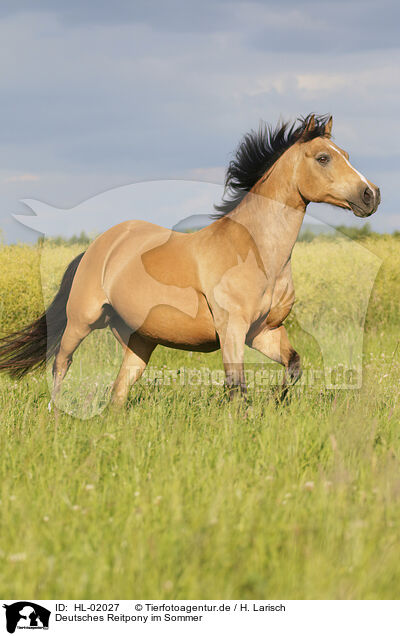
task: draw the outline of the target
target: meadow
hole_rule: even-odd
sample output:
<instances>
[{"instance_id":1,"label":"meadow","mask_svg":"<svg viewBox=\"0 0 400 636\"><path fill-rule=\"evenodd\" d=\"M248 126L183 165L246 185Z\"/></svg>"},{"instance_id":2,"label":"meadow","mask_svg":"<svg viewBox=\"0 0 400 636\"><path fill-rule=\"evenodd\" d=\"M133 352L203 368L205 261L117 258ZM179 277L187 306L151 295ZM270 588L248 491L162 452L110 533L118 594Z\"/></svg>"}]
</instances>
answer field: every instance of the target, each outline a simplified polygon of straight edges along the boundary
<instances>
[{"instance_id":1,"label":"meadow","mask_svg":"<svg viewBox=\"0 0 400 636\"><path fill-rule=\"evenodd\" d=\"M296 245L293 257L297 302L287 324L291 340L302 357L306 380L292 388L289 403L277 406L271 384L250 382L248 416L239 403L221 402L220 353L200 354L157 348L145 378L132 390L127 407L118 413L107 409L107 392L117 372L121 354L110 332L95 333L78 349L64 393L64 410L57 422L49 408L48 372L35 371L20 381L0 376L0 594L1 598L66 599L383 599L400 598L400 413L398 391L400 376L400 239L386 235L357 241L319 237ZM0 248L0 329L3 334L35 318L55 292L66 264L86 245L1 246ZM325 368L344 363L358 368L357 381L346 388L327 386ZM245 353L250 371L273 374L278 367L250 351Z\"/></svg>"}]
</instances>

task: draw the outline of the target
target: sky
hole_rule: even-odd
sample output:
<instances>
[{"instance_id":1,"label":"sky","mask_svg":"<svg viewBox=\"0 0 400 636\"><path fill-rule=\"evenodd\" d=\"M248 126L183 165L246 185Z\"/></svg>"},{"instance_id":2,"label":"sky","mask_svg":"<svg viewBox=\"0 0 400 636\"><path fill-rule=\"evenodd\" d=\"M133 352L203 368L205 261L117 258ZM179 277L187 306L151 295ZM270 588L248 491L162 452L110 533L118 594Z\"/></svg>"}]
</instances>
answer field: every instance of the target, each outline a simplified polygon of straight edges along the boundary
<instances>
[{"instance_id":1,"label":"sky","mask_svg":"<svg viewBox=\"0 0 400 636\"><path fill-rule=\"evenodd\" d=\"M275 125L280 118L287 120L312 112L333 114L334 141L349 152L353 165L381 188L382 204L369 223L378 231L400 230L400 208L397 191L400 171L400 5L394 0L363 0L252 2L216 0L146 0L83 1L73 0L2 0L0 7L1 76L0 89L1 130L0 137L0 226L8 242L37 240L38 233L21 225L12 215L33 214L21 200L36 199L58 209L69 209L107 190L135 183L170 179L210 182L212 195L222 195L225 168L242 135L264 120ZM364 224L344 210L319 205L318 216L333 224ZM70 234L84 227L84 215L63 215L59 233ZM111 226L118 215L116 209L105 212L102 206L99 227ZM199 211L188 199L187 217ZM132 204L132 219L140 215ZM314 203L309 208L311 216L317 208Z\"/></svg>"}]
</instances>

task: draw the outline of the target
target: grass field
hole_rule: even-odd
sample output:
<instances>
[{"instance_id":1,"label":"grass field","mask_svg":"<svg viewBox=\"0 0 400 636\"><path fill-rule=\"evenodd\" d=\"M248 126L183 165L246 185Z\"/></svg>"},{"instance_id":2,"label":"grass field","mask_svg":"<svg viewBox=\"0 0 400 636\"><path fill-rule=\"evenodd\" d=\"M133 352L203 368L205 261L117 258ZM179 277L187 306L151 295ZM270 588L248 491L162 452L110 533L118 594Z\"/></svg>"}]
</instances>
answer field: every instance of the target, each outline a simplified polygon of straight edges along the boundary
<instances>
[{"instance_id":1,"label":"grass field","mask_svg":"<svg viewBox=\"0 0 400 636\"><path fill-rule=\"evenodd\" d=\"M37 372L18 382L0 376L0 594L1 598L190 599L338 598L343 599L400 598L400 441L398 388L400 377L399 333L400 239L386 237L366 239L361 246L350 241L318 239L295 246L294 271L298 303L287 324L292 342L302 356L305 369L322 368L325 356L342 349L345 336L365 331L360 353L363 372L361 389L338 390L305 384L292 389L290 404L276 407L271 388L250 389L251 408L246 419L239 404L220 403L221 389L217 384L160 383L151 373L131 393L129 404L120 414L100 409L105 387L117 374L119 355L110 334L97 334L78 351L65 390L67 403L74 409L99 374L98 393L88 401L98 406L95 417L84 419L63 414L57 423L47 408L49 399L47 376ZM82 247L43 247L41 263L39 249L25 246L3 247L0 252L1 325L2 332L30 321L43 308L41 278L46 302L56 290L64 267ZM152 372L168 369L221 369L219 353L204 355L172 351L159 347L151 360ZM264 363L248 354L250 364L260 369ZM373 282L372 294L364 293ZM265 369L277 368L265 361Z\"/></svg>"}]
</instances>

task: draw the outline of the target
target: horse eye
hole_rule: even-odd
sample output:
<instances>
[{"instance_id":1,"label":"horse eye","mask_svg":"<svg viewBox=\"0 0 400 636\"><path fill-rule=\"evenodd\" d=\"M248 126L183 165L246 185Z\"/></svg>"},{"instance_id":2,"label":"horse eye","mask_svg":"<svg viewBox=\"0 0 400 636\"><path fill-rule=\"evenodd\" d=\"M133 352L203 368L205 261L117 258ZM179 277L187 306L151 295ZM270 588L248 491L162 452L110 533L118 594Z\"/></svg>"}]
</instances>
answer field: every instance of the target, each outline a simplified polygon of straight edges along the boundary
<instances>
[{"instance_id":1,"label":"horse eye","mask_svg":"<svg viewBox=\"0 0 400 636\"><path fill-rule=\"evenodd\" d=\"M319 163L323 165L326 165L330 160L330 156L328 155L320 155L320 156L316 158Z\"/></svg>"}]
</instances>

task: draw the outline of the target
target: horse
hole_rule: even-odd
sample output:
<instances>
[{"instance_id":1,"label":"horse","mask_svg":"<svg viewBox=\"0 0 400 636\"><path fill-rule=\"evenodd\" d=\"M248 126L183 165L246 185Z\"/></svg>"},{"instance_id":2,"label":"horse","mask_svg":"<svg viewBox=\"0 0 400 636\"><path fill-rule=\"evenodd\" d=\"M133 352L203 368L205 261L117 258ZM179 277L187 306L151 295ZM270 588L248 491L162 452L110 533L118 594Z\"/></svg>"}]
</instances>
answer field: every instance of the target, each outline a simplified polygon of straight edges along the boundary
<instances>
[{"instance_id":1,"label":"horse","mask_svg":"<svg viewBox=\"0 0 400 636\"><path fill-rule=\"evenodd\" d=\"M142 375L156 346L161 345L178 349L205 352L221 349L228 396L246 395L244 356L245 344L284 366L283 397L301 375L300 357L290 343L284 324L295 300L291 269L291 256L309 202L323 202L352 211L358 217L368 217L376 211L380 201L380 190L351 165L348 153L332 141L332 117L310 114L291 123L281 122L274 128L264 124L244 136L228 166L222 203L216 207L211 225L191 233L180 233L143 221L127 221L111 227L92 242L86 251L75 258L66 269L58 293L46 311L34 322L0 340L0 368L18 377L54 358L51 403L56 404L63 380L78 346L93 330L109 327L124 349L124 358L112 390L111 403L118 407L126 402L130 388Z\"/></svg>"}]
</instances>

